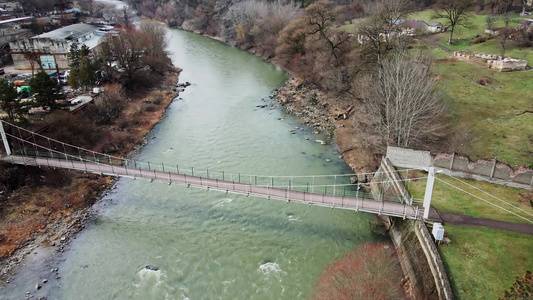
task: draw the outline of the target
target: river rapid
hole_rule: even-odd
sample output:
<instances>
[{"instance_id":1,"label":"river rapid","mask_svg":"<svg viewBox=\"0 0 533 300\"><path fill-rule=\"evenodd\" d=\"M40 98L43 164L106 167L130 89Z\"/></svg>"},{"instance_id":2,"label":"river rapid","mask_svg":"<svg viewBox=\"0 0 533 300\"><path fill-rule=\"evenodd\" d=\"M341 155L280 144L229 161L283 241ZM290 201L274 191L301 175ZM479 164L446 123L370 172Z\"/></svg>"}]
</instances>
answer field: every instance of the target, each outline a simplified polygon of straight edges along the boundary
<instances>
[{"instance_id":1,"label":"river rapid","mask_svg":"<svg viewBox=\"0 0 533 300\"><path fill-rule=\"evenodd\" d=\"M6 299L24 299L28 290L34 296L46 295L48 299L303 299L311 295L316 281L327 266L358 245L376 239L370 234L369 221L373 216L360 213L202 190L171 184L122 178L94 208L94 217L63 254L38 275L32 276L31 261L2 293ZM135 159L156 164L177 165L181 168L194 167L195 172L206 170L263 175L345 174L350 171L331 146L314 141L327 138L300 124L269 99L269 94L289 77L284 71L250 54L227 46L217 41L180 30L168 29L169 48L174 65L184 68L179 81L192 83L169 107L165 116L148 136L149 142ZM48 281L36 292L36 282ZM289 132L297 127L296 134Z\"/></svg>"}]
</instances>

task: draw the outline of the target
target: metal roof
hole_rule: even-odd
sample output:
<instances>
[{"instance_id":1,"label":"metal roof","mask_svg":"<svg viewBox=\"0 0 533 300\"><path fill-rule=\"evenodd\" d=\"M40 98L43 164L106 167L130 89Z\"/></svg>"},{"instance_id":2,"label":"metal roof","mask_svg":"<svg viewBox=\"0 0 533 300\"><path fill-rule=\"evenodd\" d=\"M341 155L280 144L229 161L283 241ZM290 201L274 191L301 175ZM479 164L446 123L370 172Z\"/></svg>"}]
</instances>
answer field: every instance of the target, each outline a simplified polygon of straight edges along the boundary
<instances>
[{"instance_id":1,"label":"metal roof","mask_svg":"<svg viewBox=\"0 0 533 300\"><path fill-rule=\"evenodd\" d=\"M15 22L23 20L31 19L34 17L19 17L21 18L16 18L5 20L0 21L0 24L10 23L11 22Z\"/></svg>"},{"instance_id":2,"label":"metal roof","mask_svg":"<svg viewBox=\"0 0 533 300\"><path fill-rule=\"evenodd\" d=\"M97 31L98 27L88 24L83 23L80 23L67 26L48 32L42 34L34 37L35 38L49 38L57 40L76 40L80 37L92 32Z\"/></svg>"}]
</instances>

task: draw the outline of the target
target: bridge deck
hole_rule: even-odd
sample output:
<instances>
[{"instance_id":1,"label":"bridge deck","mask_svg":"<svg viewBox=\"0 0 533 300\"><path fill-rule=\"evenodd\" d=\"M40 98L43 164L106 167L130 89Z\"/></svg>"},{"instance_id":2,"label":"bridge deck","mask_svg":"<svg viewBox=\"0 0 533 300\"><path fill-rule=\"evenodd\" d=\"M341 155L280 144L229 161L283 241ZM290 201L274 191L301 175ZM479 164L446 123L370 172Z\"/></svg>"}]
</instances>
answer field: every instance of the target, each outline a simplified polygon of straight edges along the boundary
<instances>
[{"instance_id":1,"label":"bridge deck","mask_svg":"<svg viewBox=\"0 0 533 300\"><path fill-rule=\"evenodd\" d=\"M164 181L170 183L184 184L190 186L221 191L282 200L343 209L373 213L383 215L413 219L418 219L421 215L419 209L412 206L394 202L383 202L374 200L339 196L326 195L260 185L256 185L175 173L152 170L129 168L125 166L117 166L91 162L42 158L34 158L11 155L0 157L0 160L16 164L62 168L107 175L125 177Z\"/></svg>"}]
</instances>

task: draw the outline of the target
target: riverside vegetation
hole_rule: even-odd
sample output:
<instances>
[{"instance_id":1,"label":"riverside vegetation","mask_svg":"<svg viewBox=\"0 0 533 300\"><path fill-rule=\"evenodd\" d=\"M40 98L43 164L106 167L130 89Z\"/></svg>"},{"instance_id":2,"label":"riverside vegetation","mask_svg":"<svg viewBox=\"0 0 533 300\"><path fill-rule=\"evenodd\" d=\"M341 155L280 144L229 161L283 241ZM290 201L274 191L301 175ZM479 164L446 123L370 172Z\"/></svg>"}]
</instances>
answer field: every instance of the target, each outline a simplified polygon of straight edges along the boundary
<instances>
[{"instance_id":1,"label":"riverside vegetation","mask_svg":"<svg viewBox=\"0 0 533 300\"><path fill-rule=\"evenodd\" d=\"M33 131L50 125L43 134L62 141L97 151L104 152L120 156L126 156L141 147L146 135L162 116L166 108L178 94L176 86L180 69L173 66L165 52L164 29L161 25L147 22L142 24L138 29L124 29L119 35L107 38L106 53L99 53L100 57L89 55L80 59L90 59L94 63L97 59L120 55L119 49L112 44L120 42L127 43L138 52L136 58L127 62L126 66L130 71L125 74L107 65L107 81L102 87L103 93L99 95L83 109L75 114L56 109L40 118L33 118L22 114L16 119ZM54 246L60 251L70 236L84 227L84 223L90 214L89 209L115 181L110 177L72 171L45 169L13 165L2 163L0 167L1 188L3 192L0 196L0 283L5 283L9 278L11 269L20 263L23 257L41 243ZM95 82L86 84L91 87ZM151 53L146 50L149 45Z\"/></svg>"},{"instance_id":2,"label":"riverside vegetation","mask_svg":"<svg viewBox=\"0 0 533 300\"><path fill-rule=\"evenodd\" d=\"M531 83L531 72L525 72L518 75L496 74L489 69L487 77L499 79L494 81L504 92L485 91L476 78L456 76L453 68L459 64L444 60L433 62L431 56L446 58L441 48L435 49L425 44L416 36L394 35L389 39L382 39L382 35L399 29L394 20L411 18L411 12L433 5L435 1L356 1L349 3L341 1L263 2L250 0L238 2L229 0L181 1L151 1L129 0L130 6L148 17L189 30L216 37L234 46L250 51L282 66L296 77L278 91L277 97L293 113L306 117L308 125L334 131L340 150L347 163L356 171L373 171L388 144L425 149L435 152L445 151L462 153L477 158L495 158L513 165L531 166L531 140L522 132L532 132L530 114L514 115L530 103L526 90L519 98L523 101L515 105L512 95L521 90L524 82ZM401 98L409 101L400 106L411 108L402 113L388 114L399 109L391 102L379 102L402 91L402 86L380 86L377 80L385 77L399 75L406 83L413 83L419 94L405 95ZM513 4L501 1L493 5L492 1L477 1L475 5L487 4L496 6L498 11L506 12L513 8ZM105 17L110 10L105 8L105 4L96 2L92 7L94 15ZM471 105L472 95L468 90L483 91L488 97ZM127 14L115 13L117 22L127 25ZM508 120L486 130L484 125L492 123L493 118ZM474 286L463 295L468 298L483 287ZM487 102L496 106L496 102L504 105L505 109L488 109ZM454 35L456 45L465 31L458 29ZM489 144L509 145L511 140L516 147L485 147ZM405 127L407 118L415 116L418 122ZM473 1L461 1L469 5L468 12L476 9ZM447 34L441 34L438 43L445 48L441 41ZM496 297L504 292L496 290L491 296ZM411 62L405 68L399 64L406 61ZM448 271L457 267L449 263ZM422 97L427 92L433 96L428 98ZM348 24L349 30L339 25ZM515 257L513 263L521 258Z\"/></svg>"},{"instance_id":3,"label":"riverside vegetation","mask_svg":"<svg viewBox=\"0 0 533 300\"><path fill-rule=\"evenodd\" d=\"M295 77L275 93L275 97L290 111L314 127L334 131L343 158L356 171L369 171L375 168L387 145L399 145L439 152L456 152L474 159L495 157L515 168L521 166L532 167L533 142L527 132L533 132L532 114L528 113L532 99L528 92L533 78L532 72L500 73L474 65L451 60L450 50L469 48L495 54L503 53L497 37L488 37L482 32L487 20L495 20L490 26L517 26L522 18L512 12L525 9L522 4L509 1L352 1L304 1L300 3L247 1L171 1L163 3L129 0L130 5L146 16L195 32L216 37L232 45L256 54L284 67ZM533 266L523 256L531 246L521 243L527 236L482 229L448 225L452 244L439 248L445 261L456 298L496 298L504 294L503 290L512 285L513 278ZM379 100L400 92L395 85L385 92L375 78L384 78L384 66L407 60L413 63L406 68L416 69L419 61L430 60L436 59L422 86L432 92L435 100L446 105L428 105L426 114L412 109L406 113L423 122L406 131L394 126L402 123L402 115L387 115L396 107L379 104ZM428 36L386 35L399 29L395 20L419 18L428 21L440 21L446 25L448 20L436 18L434 8L443 8L447 5L463 7L464 22L457 22L452 37L449 32ZM477 240L481 249L492 248L482 256L492 260L508 244L516 243L522 246L507 254L504 265L488 269L478 255L466 255L473 247L466 240L480 230L488 234L490 238ZM522 31L506 46L505 53L516 58L530 58L532 37L528 31ZM461 207L471 207L461 213L488 217L485 207L460 195L452 196ZM519 191L520 196L510 198L511 202L531 210L531 203L520 204L521 198L531 198L531 192ZM441 189L442 197L436 197L435 206L443 208L449 192ZM490 189L505 196L508 188L497 186ZM506 278L500 286L485 287ZM462 269L465 260L471 267Z\"/></svg>"}]
</instances>

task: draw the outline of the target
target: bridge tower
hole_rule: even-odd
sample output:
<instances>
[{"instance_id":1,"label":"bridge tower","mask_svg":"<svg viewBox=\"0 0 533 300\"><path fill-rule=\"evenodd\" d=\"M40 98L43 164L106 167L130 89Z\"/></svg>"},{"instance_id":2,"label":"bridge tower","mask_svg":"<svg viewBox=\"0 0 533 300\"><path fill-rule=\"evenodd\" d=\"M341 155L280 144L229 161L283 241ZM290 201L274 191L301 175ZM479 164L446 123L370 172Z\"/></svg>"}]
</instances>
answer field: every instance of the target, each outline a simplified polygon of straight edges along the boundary
<instances>
[{"instance_id":1,"label":"bridge tower","mask_svg":"<svg viewBox=\"0 0 533 300\"><path fill-rule=\"evenodd\" d=\"M428 219L429 215L430 205L431 207L431 201L433 189L435 178L435 168L433 167L429 167L428 172L428 178L427 180L425 193L423 205L424 207L424 219Z\"/></svg>"},{"instance_id":2,"label":"bridge tower","mask_svg":"<svg viewBox=\"0 0 533 300\"><path fill-rule=\"evenodd\" d=\"M4 146L6 153L8 156L11 155L11 152L9 144L7 140L7 139L3 125L3 121L0 120L0 133Z\"/></svg>"}]
</instances>

